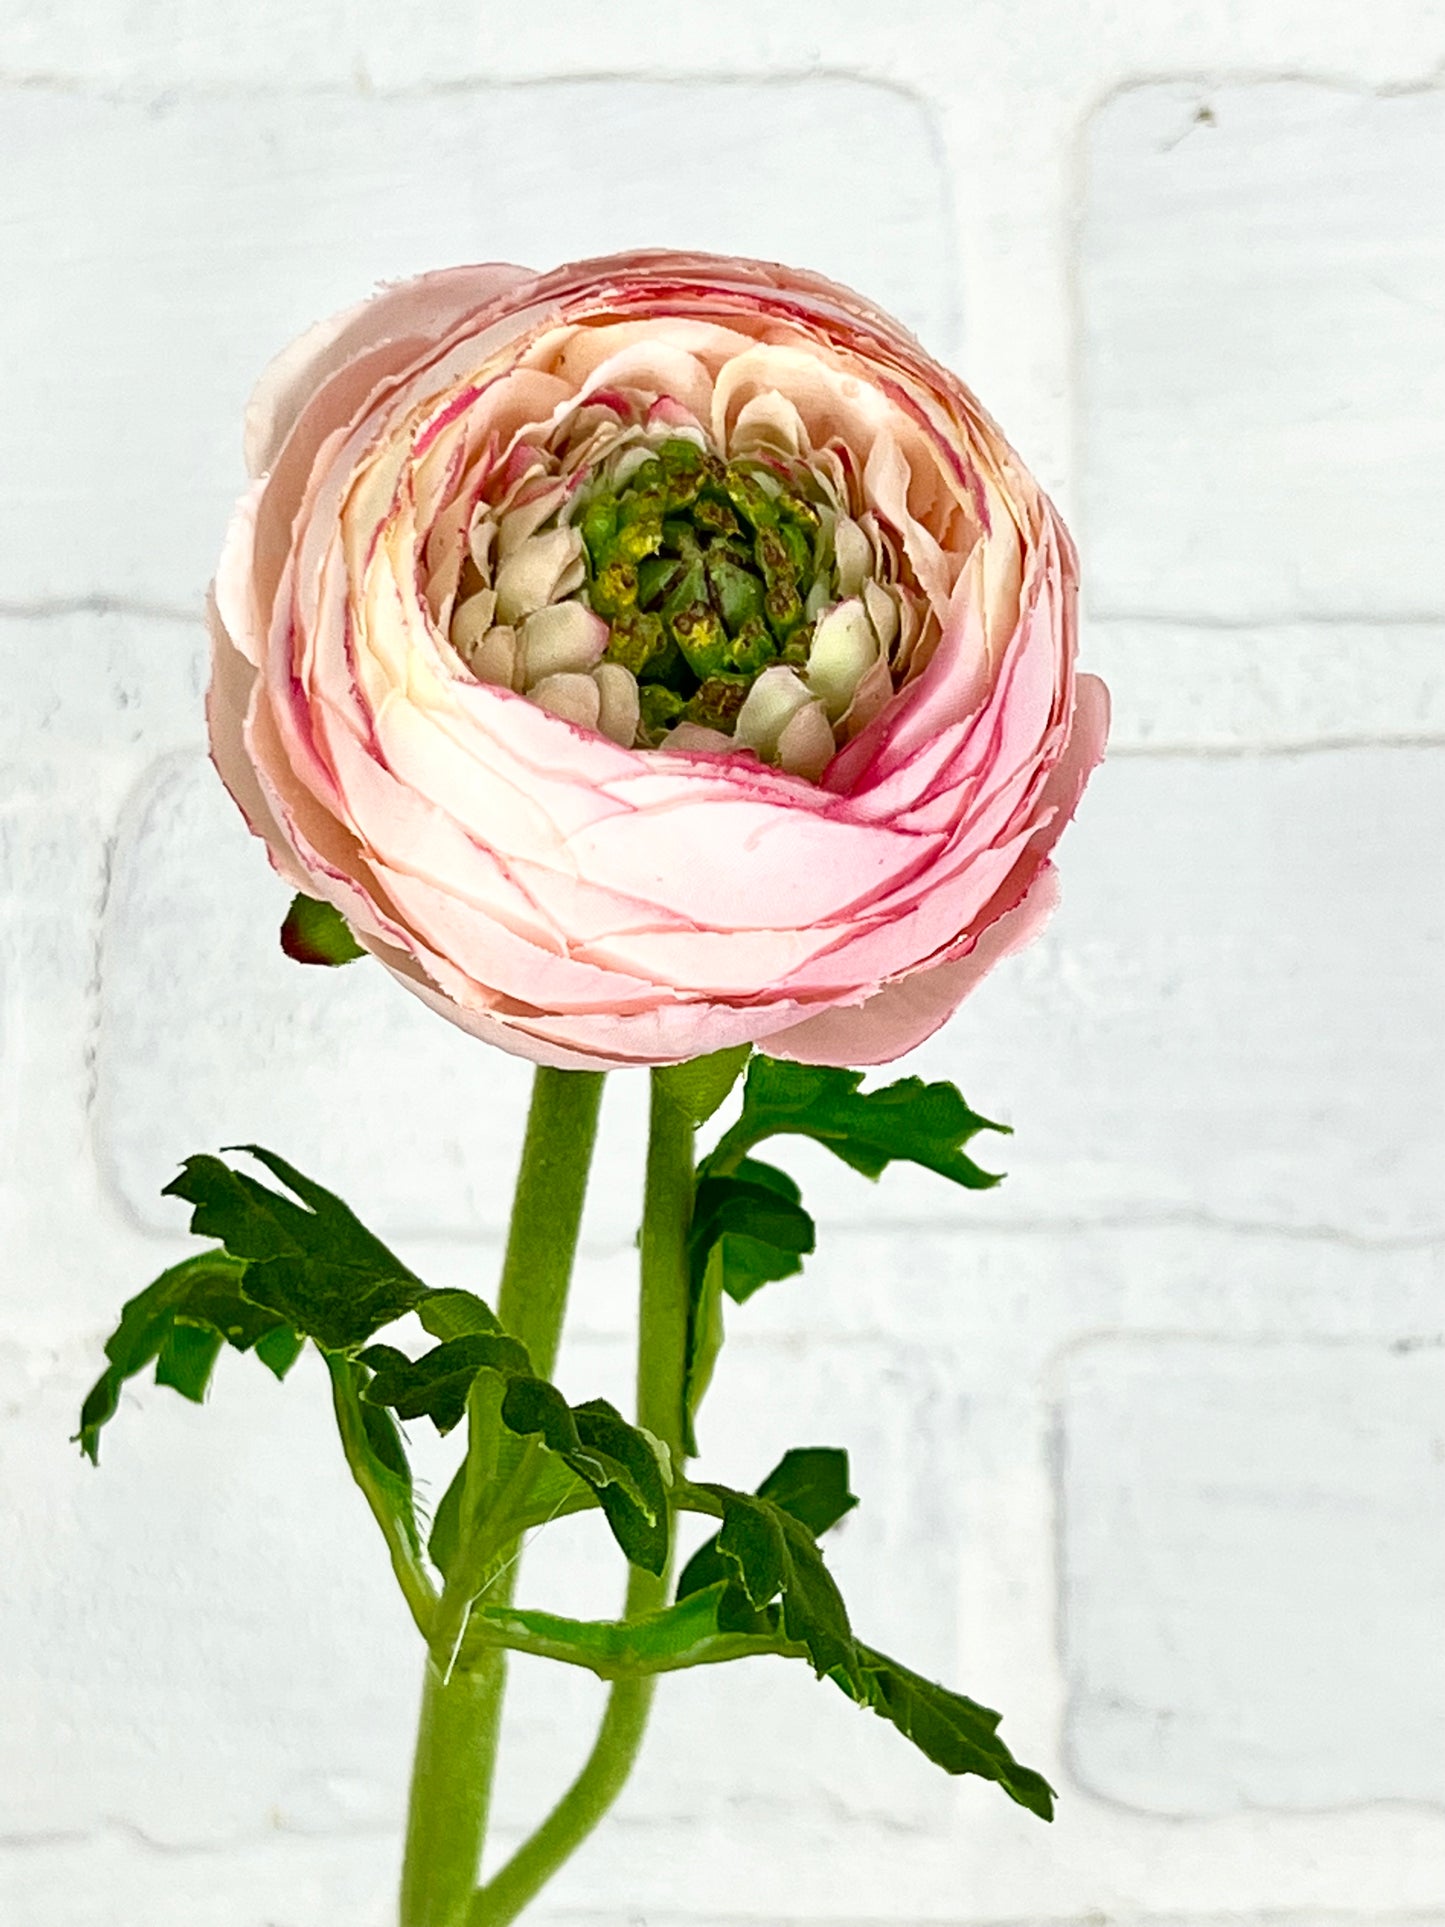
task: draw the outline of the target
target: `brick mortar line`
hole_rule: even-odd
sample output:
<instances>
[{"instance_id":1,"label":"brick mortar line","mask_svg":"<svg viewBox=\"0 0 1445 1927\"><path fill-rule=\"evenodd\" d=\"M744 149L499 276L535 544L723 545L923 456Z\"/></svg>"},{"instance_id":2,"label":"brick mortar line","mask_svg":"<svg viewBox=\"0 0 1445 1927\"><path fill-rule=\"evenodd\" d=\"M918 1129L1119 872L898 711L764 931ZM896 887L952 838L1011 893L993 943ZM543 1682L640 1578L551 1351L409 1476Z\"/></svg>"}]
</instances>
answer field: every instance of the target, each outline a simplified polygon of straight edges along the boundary
<instances>
[{"instance_id":1,"label":"brick mortar line","mask_svg":"<svg viewBox=\"0 0 1445 1927\"><path fill-rule=\"evenodd\" d=\"M149 106L158 101L190 102L337 99L381 102L454 98L476 93L533 91L558 86L746 87L760 85L783 87L823 82L862 86L894 95L932 116L938 111L938 101L915 82L873 68L789 63L751 68L584 68L492 77L480 73L441 80L375 84L353 78L288 84L278 81L179 80L158 74L119 82L84 73L0 71L0 88L88 97L111 104Z\"/></svg>"},{"instance_id":2,"label":"brick mortar line","mask_svg":"<svg viewBox=\"0 0 1445 1927\"><path fill-rule=\"evenodd\" d=\"M1109 745L1108 760L1174 760L1187 759L1210 760L1253 758L1284 759L1340 752L1403 750L1431 750L1445 747L1445 731L1437 732L1303 738L1292 741L1244 741L1237 743L1159 743L1127 742Z\"/></svg>"},{"instance_id":3,"label":"brick mortar line","mask_svg":"<svg viewBox=\"0 0 1445 1927\"><path fill-rule=\"evenodd\" d=\"M140 620L182 624L201 627L205 620L204 601L189 607L167 603L96 594L69 598L58 598L29 601L0 600L0 621L37 624L83 616L121 616Z\"/></svg>"}]
</instances>

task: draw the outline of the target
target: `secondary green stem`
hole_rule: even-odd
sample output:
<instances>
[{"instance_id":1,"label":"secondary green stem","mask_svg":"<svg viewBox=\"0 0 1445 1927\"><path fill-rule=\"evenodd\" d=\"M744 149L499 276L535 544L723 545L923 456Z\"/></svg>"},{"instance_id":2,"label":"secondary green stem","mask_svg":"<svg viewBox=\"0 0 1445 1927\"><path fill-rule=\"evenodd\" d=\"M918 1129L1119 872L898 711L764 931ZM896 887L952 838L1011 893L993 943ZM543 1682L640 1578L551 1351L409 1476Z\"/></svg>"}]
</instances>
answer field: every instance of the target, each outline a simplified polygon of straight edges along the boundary
<instances>
[{"instance_id":1,"label":"secondary green stem","mask_svg":"<svg viewBox=\"0 0 1445 1927\"><path fill-rule=\"evenodd\" d=\"M650 1124L641 1241L639 1328L637 1368L637 1422L666 1446L674 1479L682 1478L685 1428L684 1395L690 1290L687 1244L693 1204L694 1174L694 1130L686 1115L673 1103L659 1074L652 1074ZM666 1577L651 1580L661 1593L667 1590Z\"/></svg>"},{"instance_id":2,"label":"secondary green stem","mask_svg":"<svg viewBox=\"0 0 1445 1927\"><path fill-rule=\"evenodd\" d=\"M497 1454L497 1414L479 1396L469 1408L462 1540L433 1623L411 1787L399 1927L462 1927L477 1876L489 1810L506 1677L504 1652L488 1653L474 1668L454 1668L451 1661L472 1599L485 1580L490 1604L509 1604L515 1583L516 1556L498 1572L474 1572L467 1553L482 1529L481 1503ZM603 1081L600 1074L541 1069L536 1074L496 1310L505 1327L526 1345L538 1373L549 1377L554 1366L579 1230Z\"/></svg>"},{"instance_id":3,"label":"secondary green stem","mask_svg":"<svg viewBox=\"0 0 1445 1927\"><path fill-rule=\"evenodd\" d=\"M637 1391L637 1421L667 1447L676 1477L681 1478L689 1282L686 1243L691 1214L694 1179L694 1133L690 1122L669 1097L662 1080L654 1072L642 1234ZM652 1676L622 1678L612 1685L594 1746L576 1780L537 1830L473 1899L465 1927L507 1927L602 1819L624 1786L640 1747L655 1687ZM671 1570L657 1576L633 1566L629 1574L625 1612L629 1620L654 1611L666 1603Z\"/></svg>"},{"instance_id":4,"label":"secondary green stem","mask_svg":"<svg viewBox=\"0 0 1445 1927\"><path fill-rule=\"evenodd\" d=\"M536 1073L496 1307L502 1326L527 1347L538 1376L549 1378L554 1369L579 1232L604 1080L602 1074L560 1071L539 1067Z\"/></svg>"}]
</instances>

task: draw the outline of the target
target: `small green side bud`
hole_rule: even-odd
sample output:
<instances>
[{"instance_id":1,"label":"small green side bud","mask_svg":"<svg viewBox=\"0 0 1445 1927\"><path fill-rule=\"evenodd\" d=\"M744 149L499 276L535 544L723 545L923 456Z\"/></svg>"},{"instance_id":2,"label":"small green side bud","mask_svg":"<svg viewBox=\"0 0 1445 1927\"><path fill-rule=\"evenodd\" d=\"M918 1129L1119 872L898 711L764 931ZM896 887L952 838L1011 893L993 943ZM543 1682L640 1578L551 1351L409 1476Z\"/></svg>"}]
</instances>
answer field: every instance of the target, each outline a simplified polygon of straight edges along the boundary
<instances>
[{"instance_id":1,"label":"small green side bud","mask_svg":"<svg viewBox=\"0 0 1445 1927\"><path fill-rule=\"evenodd\" d=\"M329 903L296 894L279 931L283 953L298 963L335 967L359 959L367 953L356 941L340 913Z\"/></svg>"}]
</instances>

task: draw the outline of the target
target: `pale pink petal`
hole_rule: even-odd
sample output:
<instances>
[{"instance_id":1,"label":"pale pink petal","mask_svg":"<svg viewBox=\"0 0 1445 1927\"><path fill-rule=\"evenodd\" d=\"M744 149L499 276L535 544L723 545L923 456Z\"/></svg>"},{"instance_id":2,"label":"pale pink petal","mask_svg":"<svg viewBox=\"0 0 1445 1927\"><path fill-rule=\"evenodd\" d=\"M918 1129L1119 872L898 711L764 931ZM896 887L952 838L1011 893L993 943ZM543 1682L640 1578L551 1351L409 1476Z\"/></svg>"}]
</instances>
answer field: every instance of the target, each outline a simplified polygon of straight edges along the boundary
<instances>
[{"instance_id":1,"label":"pale pink petal","mask_svg":"<svg viewBox=\"0 0 1445 1927\"><path fill-rule=\"evenodd\" d=\"M480 310L534 278L532 271L508 264L481 264L438 271L380 289L375 296L316 324L274 358L263 373L248 405L245 423L245 461L253 478L269 469L299 415L315 392L356 357L398 338L442 337L466 314Z\"/></svg>"},{"instance_id":2,"label":"pale pink petal","mask_svg":"<svg viewBox=\"0 0 1445 1927\"><path fill-rule=\"evenodd\" d=\"M918 1046L938 1030L996 963L1033 942L1058 904L1057 874L1046 864L1023 901L983 931L967 955L920 970L875 992L854 1008L835 1008L772 1035L768 1043L769 1054L805 1063L857 1067L889 1063Z\"/></svg>"}]
</instances>

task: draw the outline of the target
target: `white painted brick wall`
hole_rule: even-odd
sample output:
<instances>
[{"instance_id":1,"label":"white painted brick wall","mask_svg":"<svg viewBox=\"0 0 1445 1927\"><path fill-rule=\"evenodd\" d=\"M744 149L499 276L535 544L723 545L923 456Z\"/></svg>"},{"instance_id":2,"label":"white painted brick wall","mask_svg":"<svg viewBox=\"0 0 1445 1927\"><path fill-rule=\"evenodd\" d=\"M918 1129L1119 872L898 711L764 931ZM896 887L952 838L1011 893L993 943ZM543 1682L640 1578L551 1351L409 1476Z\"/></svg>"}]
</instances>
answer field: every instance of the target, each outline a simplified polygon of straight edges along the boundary
<instances>
[{"instance_id":1,"label":"white painted brick wall","mask_svg":"<svg viewBox=\"0 0 1445 1927\"><path fill-rule=\"evenodd\" d=\"M893 1173L876 1190L800 1155L825 1236L810 1272L737 1311L703 1438L719 1469L754 1478L791 1439L847 1443L865 1506L838 1538L837 1563L872 1637L1007 1709L1006 1734L1062 1788L1052 1831L977 1785L950 1785L829 1691L774 1665L666 1682L646 1757L616 1816L535 1912L542 1923L1213 1927L1445 1927L1445 1600L1441 1348L1445 767L1445 7L1437 0L976 0L732 0L732 5L172 0L9 0L0 20L0 1230L0 1927L385 1927L417 1655L313 1385L224 1360L208 1410L138 1390L92 1475L65 1441L114 1306L181 1246L158 1189L184 1152L255 1134L357 1196L438 1282L486 1282L494 1270L526 1079L362 971L315 983L274 951L283 894L204 770L197 603L238 473L238 410L257 366L297 327L384 277L463 255L549 261L647 238L782 254L834 271L900 310L973 380L1073 516L1085 551L1087 651L1115 686L1115 750L1065 848L1066 905L1055 926L918 1058L1017 1129L990 1151L1011 1179L982 1199ZM578 1393L624 1387L641 1087L614 1079L564 1379ZM593 1696L585 1680L519 1667L499 1825L513 1839L561 1779ZM530 1596L607 1608L617 1577L581 1534L532 1558Z\"/></svg>"}]
</instances>

